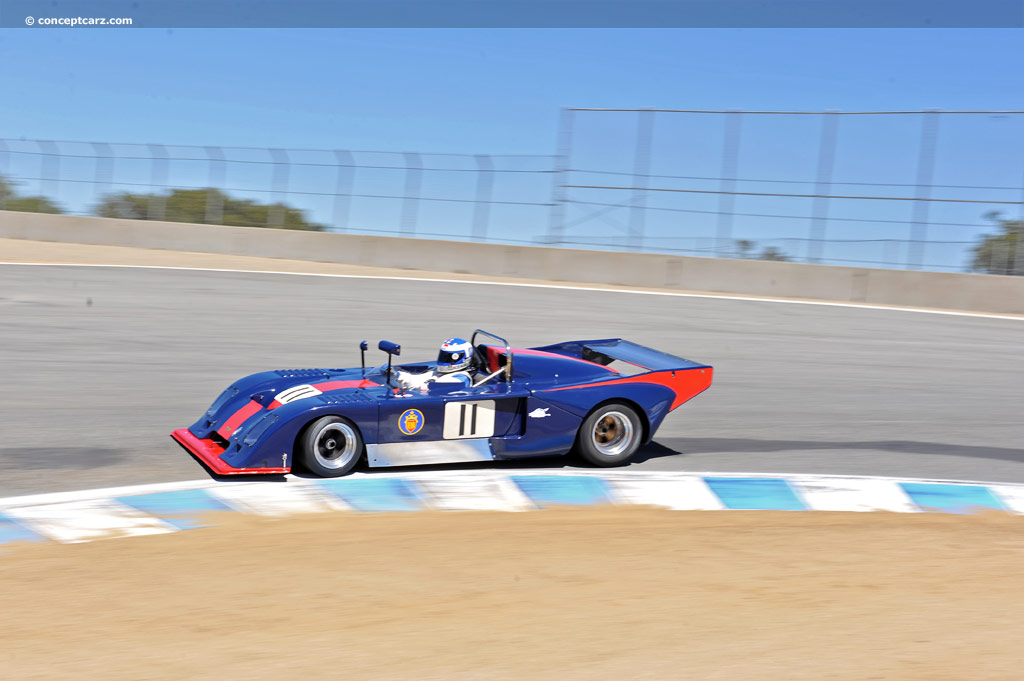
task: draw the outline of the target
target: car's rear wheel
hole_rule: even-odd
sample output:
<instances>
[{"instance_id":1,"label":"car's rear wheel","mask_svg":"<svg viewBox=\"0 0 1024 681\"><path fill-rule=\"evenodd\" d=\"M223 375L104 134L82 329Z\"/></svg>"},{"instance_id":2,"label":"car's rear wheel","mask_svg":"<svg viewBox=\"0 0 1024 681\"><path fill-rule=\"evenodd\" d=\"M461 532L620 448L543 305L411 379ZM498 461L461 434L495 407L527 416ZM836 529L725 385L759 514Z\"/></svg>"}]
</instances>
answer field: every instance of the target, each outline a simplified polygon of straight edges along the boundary
<instances>
[{"instance_id":1,"label":"car's rear wheel","mask_svg":"<svg viewBox=\"0 0 1024 681\"><path fill-rule=\"evenodd\" d=\"M587 462L600 467L606 467L623 465L629 462L641 443L643 432L642 422L634 409L626 404L618 403L609 403L598 408L585 419L578 433L576 447L578 454Z\"/></svg>"},{"instance_id":2,"label":"car's rear wheel","mask_svg":"<svg viewBox=\"0 0 1024 681\"><path fill-rule=\"evenodd\" d=\"M336 477L344 475L352 471L363 455L364 444L358 429L350 420L337 416L324 416L309 425L300 439L299 448L300 460L307 471L322 477Z\"/></svg>"}]
</instances>

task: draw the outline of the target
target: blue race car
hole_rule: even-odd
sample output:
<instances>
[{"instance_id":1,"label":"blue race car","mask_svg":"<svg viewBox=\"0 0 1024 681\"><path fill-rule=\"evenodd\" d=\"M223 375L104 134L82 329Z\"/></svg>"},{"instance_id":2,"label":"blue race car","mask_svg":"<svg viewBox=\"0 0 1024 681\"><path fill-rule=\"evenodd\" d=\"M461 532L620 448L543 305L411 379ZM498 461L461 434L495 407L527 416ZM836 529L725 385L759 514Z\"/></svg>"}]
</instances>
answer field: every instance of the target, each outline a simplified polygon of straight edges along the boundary
<instances>
[{"instance_id":1,"label":"blue race car","mask_svg":"<svg viewBox=\"0 0 1024 681\"><path fill-rule=\"evenodd\" d=\"M400 345L381 340L378 347L389 355L387 365L365 368L366 341L361 342L363 367L348 369L301 369L261 372L241 379L225 390L191 428L174 430L171 436L216 474L284 474L296 466L321 477L336 477L350 472L365 457L370 467L378 467L514 459L575 453L594 466L614 466L628 463L639 446L650 441L668 413L711 386L712 367L621 339L574 341L526 349L513 349L505 339L478 329L464 346L471 361L472 379L460 382L426 381L414 388L403 388L396 377L440 372L446 353L437 361L392 366L392 357L400 355ZM498 342L477 344L478 335Z\"/></svg>"}]
</instances>

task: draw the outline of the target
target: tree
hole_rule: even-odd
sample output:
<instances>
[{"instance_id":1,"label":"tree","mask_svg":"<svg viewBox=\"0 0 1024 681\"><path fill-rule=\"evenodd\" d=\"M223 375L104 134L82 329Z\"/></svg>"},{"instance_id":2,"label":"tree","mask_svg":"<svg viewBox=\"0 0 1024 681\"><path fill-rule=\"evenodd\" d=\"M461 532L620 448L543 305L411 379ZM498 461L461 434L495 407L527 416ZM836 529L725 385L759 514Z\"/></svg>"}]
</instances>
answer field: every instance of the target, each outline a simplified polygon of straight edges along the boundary
<instances>
[{"instance_id":1,"label":"tree","mask_svg":"<svg viewBox=\"0 0 1024 681\"><path fill-rule=\"evenodd\" d=\"M749 259L754 258L762 260L777 261L791 261L790 257L776 247L765 247L761 249L760 253L754 254L758 245L756 241L743 239L735 240L736 253L736 257L744 259Z\"/></svg>"},{"instance_id":2,"label":"tree","mask_svg":"<svg viewBox=\"0 0 1024 681\"><path fill-rule=\"evenodd\" d=\"M765 247L757 257L761 260L789 262L791 258L776 247Z\"/></svg>"},{"instance_id":3,"label":"tree","mask_svg":"<svg viewBox=\"0 0 1024 681\"><path fill-rule=\"evenodd\" d=\"M740 239L735 241L737 252L737 257L742 258L749 258L751 254L756 246L756 242L744 239Z\"/></svg>"},{"instance_id":4,"label":"tree","mask_svg":"<svg viewBox=\"0 0 1024 681\"><path fill-rule=\"evenodd\" d=\"M996 221L999 231L995 234L983 234L980 241L973 249L973 257L970 267L971 271L993 274L1024 276L1024 247L1020 241L1024 236L1024 220L1001 219L998 213L990 213L984 217Z\"/></svg>"},{"instance_id":5,"label":"tree","mask_svg":"<svg viewBox=\"0 0 1024 681\"><path fill-rule=\"evenodd\" d=\"M38 196L19 196L9 181L0 176L0 210L56 214L64 213L59 206L46 197Z\"/></svg>"},{"instance_id":6,"label":"tree","mask_svg":"<svg viewBox=\"0 0 1024 681\"><path fill-rule=\"evenodd\" d=\"M282 203L262 204L246 199L234 199L217 189L174 189L169 195L120 193L106 196L94 209L95 214L104 217L144 220L149 219L159 219L173 222L206 223L256 227L275 227L289 229L321 231L325 226L306 221L303 211L289 207Z\"/></svg>"}]
</instances>

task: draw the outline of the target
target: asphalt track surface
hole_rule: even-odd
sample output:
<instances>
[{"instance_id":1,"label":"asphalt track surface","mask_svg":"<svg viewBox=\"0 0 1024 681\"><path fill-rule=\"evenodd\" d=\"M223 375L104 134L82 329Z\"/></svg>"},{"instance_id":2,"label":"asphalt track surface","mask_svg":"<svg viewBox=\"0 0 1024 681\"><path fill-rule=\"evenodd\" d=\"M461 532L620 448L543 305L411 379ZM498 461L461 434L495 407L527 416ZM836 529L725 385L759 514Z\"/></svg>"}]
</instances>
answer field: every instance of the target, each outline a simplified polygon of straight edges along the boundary
<instances>
[{"instance_id":1,"label":"asphalt track surface","mask_svg":"<svg viewBox=\"0 0 1024 681\"><path fill-rule=\"evenodd\" d=\"M1024 482L1024 320L949 316L905 311L548 288L529 288L442 282L135 268L0 265L0 496L203 478L207 473L167 435L174 428L191 425L224 387L245 374L273 368L359 365L358 341L384 338L401 343L403 360L430 359L441 340L480 328L496 331L521 347L573 339L623 337L715 366L714 386L669 416L653 443L639 451L634 469L649 470L837 474ZM437 469L575 466L572 459L554 458L515 464L466 464L424 468ZM384 355L372 350L367 361L380 362Z\"/></svg>"}]
</instances>

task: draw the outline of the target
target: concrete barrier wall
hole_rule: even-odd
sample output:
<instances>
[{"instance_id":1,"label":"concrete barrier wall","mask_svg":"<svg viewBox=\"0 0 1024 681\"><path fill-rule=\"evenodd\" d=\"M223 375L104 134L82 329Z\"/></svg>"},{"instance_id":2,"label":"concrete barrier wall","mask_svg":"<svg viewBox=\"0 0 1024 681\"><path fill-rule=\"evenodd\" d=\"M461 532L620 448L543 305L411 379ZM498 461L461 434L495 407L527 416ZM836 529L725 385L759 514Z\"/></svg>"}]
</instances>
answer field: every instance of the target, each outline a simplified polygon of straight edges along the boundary
<instances>
[{"instance_id":1,"label":"concrete barrier wall","mask_svg":"<svg viewBox=\"0 0 1024 681\"><path fill-rule=\"evenodd\" d=\"M611 284L748 295L785 297L949 309L1024 314L1024 277L1017 277L828 266L763 261L520 246L209 225L23 213L0 211L0 237L62 242L135 247L315 261L370 266L598 284Z\"/></svg>"}]
</instances>

